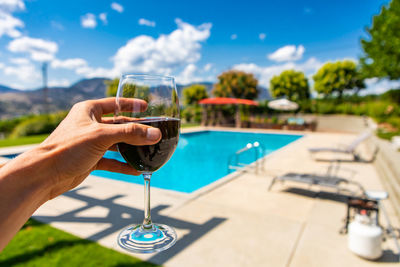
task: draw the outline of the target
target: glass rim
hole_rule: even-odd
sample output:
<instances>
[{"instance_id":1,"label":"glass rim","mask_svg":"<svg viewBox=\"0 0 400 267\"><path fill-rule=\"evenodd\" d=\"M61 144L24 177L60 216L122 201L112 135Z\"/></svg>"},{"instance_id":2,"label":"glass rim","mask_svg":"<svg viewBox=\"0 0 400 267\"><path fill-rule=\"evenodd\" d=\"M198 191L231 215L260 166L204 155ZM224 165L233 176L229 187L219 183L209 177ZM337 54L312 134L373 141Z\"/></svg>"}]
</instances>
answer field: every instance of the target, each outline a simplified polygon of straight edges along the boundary
<instances>
[{"instance_id":1,"label":"glass rim","mask_svg":"<svg viewBox=\"0 0 400 267\"><path fill-rule=\"evenodd\" d=\"M139 78L147 80L154 80L161 79L170 80L174 81L175 80L173 76L162 75L156 74L122 74L121 77L121 79L132 78Z\"/></svg>"}]
</instances>

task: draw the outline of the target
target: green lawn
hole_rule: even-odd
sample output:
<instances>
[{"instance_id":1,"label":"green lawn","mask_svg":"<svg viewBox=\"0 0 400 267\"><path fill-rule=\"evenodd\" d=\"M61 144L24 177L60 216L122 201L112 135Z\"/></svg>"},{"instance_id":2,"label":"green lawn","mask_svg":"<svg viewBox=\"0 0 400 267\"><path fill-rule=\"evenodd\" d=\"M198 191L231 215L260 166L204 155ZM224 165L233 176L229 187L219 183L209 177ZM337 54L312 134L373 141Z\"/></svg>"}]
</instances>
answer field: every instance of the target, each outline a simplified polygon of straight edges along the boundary
<instances>
[{"instance_id":1,"label":"green lawn","mask_svg":"<svg viewBox=\"0 0 400 267\"><path fill-rule=\"evenodd\" d=\"M198 123L182 123L181 126L181 128L186 128L200 126L200 124Z\"/></svg>"},{"instance_id":2,"label":"green lawn","mask_svg":"<svg viewBox=\"0 0 400 267\"><path fill-rule=\"evenodd\" d=\"M16 146L21 145L33 144L40 143L46 139L49 134L44 134L42 135L38 135L22 137L11 139L6 139L0 140L0 147ZM198 126L201 124L195 123L185 123L180 127L185 128L186 128Z\"/></svg>"},{"instance_id":3,"label":"green lawn","mask_svg":"<svg viewBox=\"0 0 400 267\"><path fill-rule=\"evenodd\" d=\"M0 266L38 266L42 267L51 266L133 266L137 267L152 266L158 266L115 251L101 246L94 242L82 239L57 229L45 224L39 223L31 218L8 245L0 254Z\"/></svg>"},{"instance_id":4,"label":"green lawn","mask_svg":"<svg viewBox=\"0 0 400 267\"><path fill-rule=\"evenodd\" d=\"M14 146L23 145L40 143L44 140L46 139L49 134L45 134L41 135L37 135L16 138L6 139L0 140L0 147Z\"/></svg>"}]
</instances>

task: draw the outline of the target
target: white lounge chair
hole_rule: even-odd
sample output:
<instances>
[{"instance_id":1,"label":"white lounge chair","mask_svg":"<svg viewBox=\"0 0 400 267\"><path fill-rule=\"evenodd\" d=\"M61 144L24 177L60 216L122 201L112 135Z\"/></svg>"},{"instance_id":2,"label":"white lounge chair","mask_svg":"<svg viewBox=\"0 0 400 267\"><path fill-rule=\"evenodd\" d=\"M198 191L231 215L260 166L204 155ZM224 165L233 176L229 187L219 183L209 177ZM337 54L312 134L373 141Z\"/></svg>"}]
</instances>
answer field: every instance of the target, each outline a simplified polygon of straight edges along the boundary
<instances>
[{"instance_id":1,"label":"white lounge chair","mask_svg":"<svg viewBox=\"0 0 400 267\"><path fill-rule=\"evenodd\" d=\"M310 148L308 149L310 153L315 154L313 153L322 152L330 152L348 154L352 155L354 160L357 161L361 161L361 160L360 156L356 153L356 149L361 143L372 135L372 131L368 131L361 134L347 146L340 148L341 147L336 148L332 147ZM377 152L377 148L374 153L374 158Z\"/></svg>"},{"instance_id":2,"label":"white lounge chair","mask_svg":"<svg viewBox=\"0 0 400 267\"><path fill-rule=\"evenodd\" d=\"M307 184L311 186L315 185L321 187L328 187L333 188L337 190L337 192L348 192L352 195L361 194L359 195L364 195L365 191L361 184L357 182L353 181L340 177L328 175L321 175L301 173L286 173L286 174L274 177L268 189L269 190L272 188L276 181L285 182L283 181L288 181L300 183ZM347 185L353 185L358 189L355 191L353 191L348 188L347 189Z\"/></svg>"}]
</instances>

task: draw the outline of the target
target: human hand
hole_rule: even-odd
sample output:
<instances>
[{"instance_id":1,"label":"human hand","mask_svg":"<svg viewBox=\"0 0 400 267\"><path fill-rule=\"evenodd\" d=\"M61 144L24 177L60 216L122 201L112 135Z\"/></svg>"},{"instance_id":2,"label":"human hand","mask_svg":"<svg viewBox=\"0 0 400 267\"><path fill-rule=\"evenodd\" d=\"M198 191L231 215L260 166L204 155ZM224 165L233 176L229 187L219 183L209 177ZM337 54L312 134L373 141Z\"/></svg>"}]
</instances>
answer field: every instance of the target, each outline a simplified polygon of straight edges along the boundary
<instances>
[{"instance_id":1,"label":"human hand","mask_svg":"<svg viewBox=\"0 0 400 267\"><path fill-rule=\"evenodd\" d=\"M127 174L138 175L140 174L129 165L116 160L103 158L104 153L109 149L115 150L115 144L121 142L128 143L134 145L147 145L157 143L161 137L161 132L156 128L139 124L132 123L124 124L113 124L113 118L102 118L102 115L115 112L115 98L105 98L105 99L86 101L74 105L67 116L57 128L39 147L35 149L34 153L44 153L47 161L47 169L46 177L52 181L49 181L51 189L49 193L49 199L53 198L77 186L94 170L105 170ZM133 106L138 107L143 111L147 109L147 104L144 100L121 98L120 103L122 111L129 111L133 110Z\"/></svg>"},{"instance_id":2,"label":"human hand","mask_svg":"<svg viewBox=\"0 0 400 267\"><path fill-rule=\"evenodd\" d=\"M113 118L102 118L102 114L113 113L115 109L115 98L110 98L87 101L76 104L54 132L41 144L37 147L20 155L0 168L0 252L38 207L47 201L77 186L94 170L105 170L129 174L138 175L139 173L125 163L110 159L102 158L106 151L113 148L116 143L123 142L135 145L145 145L157 143L161 138L161 133L159 129L135 123L113 124ZM146 110L148 104L143 100L120 98L120 107L122 111L142 110Z\"/></svg>"}]
</instances>

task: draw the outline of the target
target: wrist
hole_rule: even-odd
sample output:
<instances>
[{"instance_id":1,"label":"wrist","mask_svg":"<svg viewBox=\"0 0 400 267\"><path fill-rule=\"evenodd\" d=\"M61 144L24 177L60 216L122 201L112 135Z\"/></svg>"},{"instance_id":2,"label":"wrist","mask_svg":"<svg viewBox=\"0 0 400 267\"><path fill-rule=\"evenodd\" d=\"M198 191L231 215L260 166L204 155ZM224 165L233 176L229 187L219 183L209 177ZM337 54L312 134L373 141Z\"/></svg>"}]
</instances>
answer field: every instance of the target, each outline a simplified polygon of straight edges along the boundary
<instances>
[{"instance_id":1,"label":"wrist","mask_svg":"<svg viewBox=\"0 0 400 267\"><path fill-rule=\"evenodd\" d=\"M39 206L48 200L49 200L49 195L54 182L48 176L43 174L48 173L52 166L51 159L41 147L37 147L20 155L3 166L0 170L0 181L3 180L7 186L21 197L21 201L24 198L34 197L35 201L35 204Z\"/></svg>"},{"instance_id":2,"label":"wrist","mask_svg":"<svg viewBox=\"0 0 400 267\"><path fill-rule=\"evenodd\" d=\"M42 166L48 166L48 160L40 150L34 149L30 151L22 154L9 162L0 168L0 251L12 238L20 228L41 205L49 199L51 187L51 183L43 174L43 170Z\"/></svg>"}]
</instances>

